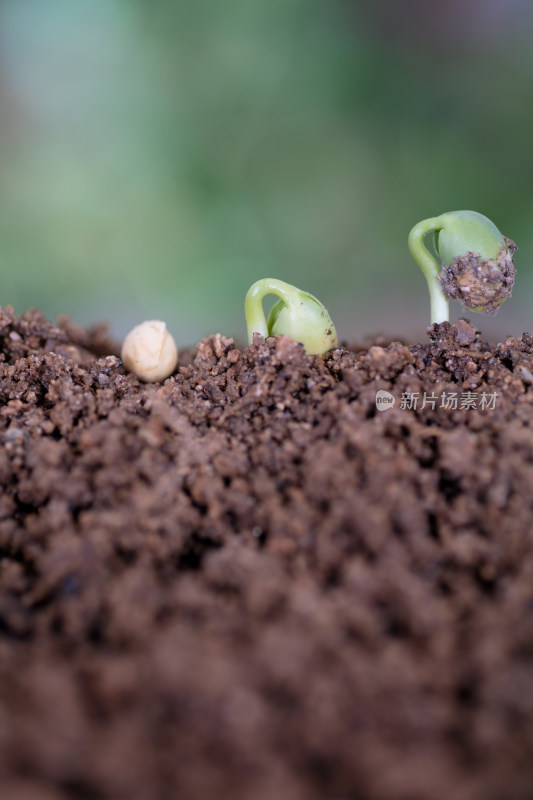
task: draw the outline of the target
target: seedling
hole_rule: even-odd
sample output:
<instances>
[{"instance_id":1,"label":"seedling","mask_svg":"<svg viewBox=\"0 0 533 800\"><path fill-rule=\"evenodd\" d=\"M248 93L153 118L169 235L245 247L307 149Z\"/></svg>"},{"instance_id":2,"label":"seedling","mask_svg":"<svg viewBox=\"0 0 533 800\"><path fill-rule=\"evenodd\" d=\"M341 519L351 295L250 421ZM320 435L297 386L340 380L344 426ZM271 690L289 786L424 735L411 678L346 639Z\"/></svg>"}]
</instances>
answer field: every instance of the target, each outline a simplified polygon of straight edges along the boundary
<instances>
[{"instance_id":1,"label":"seedling","mask_svg":"<svg viewBox=\"0 0 533 800\"><path fill-rule=\"evenodd\" d=\"M257 281L251 286L247 293L245 301L245 312L249 345L253 343L253 334L258 333L265 337L273 335L286 335L303 344L307 354L322 354L337 346L337 336L335 327L328 312L319 300L312 295L280 280L268 278ZM261 301L268 295L274 295L280 298L271 311L266 321Z\"/></svg>"},{"instance_id":2,"label":"seedling","mask_svg":"<svg viewBox=\"0 0 533 800\"><path fill-rule=\"evenodd\" d=\"M503 301L511 295L516 271L512 256L517 247L513 241L504 236L488 218L474 211L456 211L445 213L437 217L426 219L414 226L409 235L408 243L411 254L424 273L428 284L431 306L431 323L439 323L450 320L448 299L461 300L468 309L478 312L495 313ZM436 258L424 244L424 237L432 233Z\"/></svg>"},{"instance_id":3,"label":"seedling","mask_svg":"<svg viewBox=\"0 0 533 800\"><path fill-rule=\"evenodd\" d=\"M163 380L173 372L176 366L178 358L178 351L174 340L167 330L164 322L156 320L151 320L142 323L134 327L126 337L122 345L121 356L126 369L134 373L144 382L153 382Z\"/></svg>"}]
</instances>

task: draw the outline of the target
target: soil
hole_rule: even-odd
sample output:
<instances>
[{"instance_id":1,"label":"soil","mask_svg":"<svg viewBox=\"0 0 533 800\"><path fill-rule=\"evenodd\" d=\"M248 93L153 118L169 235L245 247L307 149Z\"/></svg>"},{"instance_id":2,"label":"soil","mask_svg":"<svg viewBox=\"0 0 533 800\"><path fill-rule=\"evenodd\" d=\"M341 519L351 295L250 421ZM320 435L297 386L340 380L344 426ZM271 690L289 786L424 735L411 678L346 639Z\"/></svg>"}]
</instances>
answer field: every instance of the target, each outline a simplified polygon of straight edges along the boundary
<instances>
[{"instance_id":1,"label":"soil","mask_svg":"<svg viewBox=\"0 0 533 800\"><path fill-rule=\"evenodd\" d=\"M533 339L527 334L494 347L484 343L468 321L432 327L429 342L413 346L381 339L311 358L290 338L270 338L243 349L219 334L180 354L179 371L161 385L143 385L123 367L103 327L85 333L67 320L51 325L36 311L17 317L9 307L0 311L0 798L8 800L438 800L531 800L533 779ZM383 411L375 406L379 389L394 396Z\"/></svg>"}]
</instances>

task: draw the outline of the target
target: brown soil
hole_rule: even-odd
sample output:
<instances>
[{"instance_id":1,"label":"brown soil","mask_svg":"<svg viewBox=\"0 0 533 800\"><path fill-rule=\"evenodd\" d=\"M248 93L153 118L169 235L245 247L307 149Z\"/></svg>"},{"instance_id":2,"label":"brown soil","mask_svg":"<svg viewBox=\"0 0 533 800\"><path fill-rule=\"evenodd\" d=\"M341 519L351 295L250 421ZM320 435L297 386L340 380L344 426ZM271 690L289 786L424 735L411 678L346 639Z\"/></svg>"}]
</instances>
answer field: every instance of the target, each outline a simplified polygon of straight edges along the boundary
<instances>
[{"instance_id":1,"label":"brown soil","mask_svg":"<svg viewBox=\"0 0 533 800\"><path fill-rule=\"evenodd\" d=\"M268 339L243 350L218 334L181 358L179 372L162 385L144 386L125 372L102 328L86 334L66 321L55 327L35 312L17 318L8 308L0 312L0 791L1 800L357 800L530 800L533 781L533 340L528 334L494 348L481 342L468 322L433 327L430 343L413 346L379 340L371 346L309 357L290 338ZM498 394L494 408L440 408L443 392ZM377 412L375 398L380 388L395 395L395 407ZM401 394L421 392L418 409L401 408ZM422 392L437 394L437 406L421 408Z\"/></svg>"}]
</instances>

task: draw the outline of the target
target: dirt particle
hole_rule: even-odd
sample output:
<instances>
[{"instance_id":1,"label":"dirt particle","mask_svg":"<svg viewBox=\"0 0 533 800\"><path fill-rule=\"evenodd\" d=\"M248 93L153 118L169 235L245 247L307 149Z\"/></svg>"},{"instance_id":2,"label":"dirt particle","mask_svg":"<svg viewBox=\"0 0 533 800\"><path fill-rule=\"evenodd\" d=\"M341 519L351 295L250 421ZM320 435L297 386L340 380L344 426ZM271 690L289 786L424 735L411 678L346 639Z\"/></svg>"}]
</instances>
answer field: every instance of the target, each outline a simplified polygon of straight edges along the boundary
<instances>
[{"instance_id":1,"label":"dirt particle","mask_svg":"<svg viewBox=\"0 0 533 800\"><path fill-rule=\"evenodd\" d=\"M479 255L471 252L455 259L450 266L444 267L439 277L439 281L444 292L448 298L461 301L467 308L488 313L495 313L501 303L511 295L516 274L516 270L513 259L513 253L517 248L513 240L506 239L496 259L492 260L482 260Z\"/></svg>"}]
</instances>

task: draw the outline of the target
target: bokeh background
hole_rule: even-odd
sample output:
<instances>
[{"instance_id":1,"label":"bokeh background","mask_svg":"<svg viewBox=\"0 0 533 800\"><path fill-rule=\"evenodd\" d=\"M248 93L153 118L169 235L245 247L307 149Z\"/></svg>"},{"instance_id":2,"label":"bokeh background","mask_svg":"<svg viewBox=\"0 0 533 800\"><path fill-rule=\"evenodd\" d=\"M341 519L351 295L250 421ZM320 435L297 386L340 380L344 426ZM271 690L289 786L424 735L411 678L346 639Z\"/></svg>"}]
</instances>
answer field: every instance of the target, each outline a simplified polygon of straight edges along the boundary
<instances>
[{"instance_id":1,"label":"bokeh background","mask_svg":"<svg viewBox=\"0 0 533 800\"><path fill-rule=\"evenodd\" d=\"M243 299L249 285L260 277L279 277L315 294L328 306L343 340L380 332L424 340L430 308L424 278L409 257L405 238L415 221L452 209L471 208L486 214L519 245L516 292L495 318L471 315L489 339L533 329L533 3L529 0L202 0L2 0L0 10L0 302L21 311L37 305L51 318L64 311L84 325L106 318L117 337L144 318L163 318L183 346L217 330L244 341Z\"/></svg>"}]
</instances>

